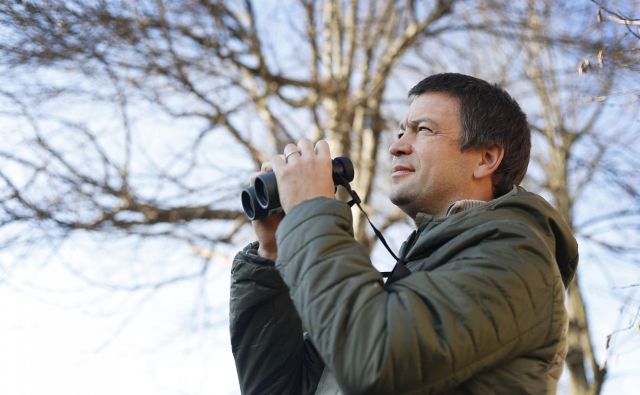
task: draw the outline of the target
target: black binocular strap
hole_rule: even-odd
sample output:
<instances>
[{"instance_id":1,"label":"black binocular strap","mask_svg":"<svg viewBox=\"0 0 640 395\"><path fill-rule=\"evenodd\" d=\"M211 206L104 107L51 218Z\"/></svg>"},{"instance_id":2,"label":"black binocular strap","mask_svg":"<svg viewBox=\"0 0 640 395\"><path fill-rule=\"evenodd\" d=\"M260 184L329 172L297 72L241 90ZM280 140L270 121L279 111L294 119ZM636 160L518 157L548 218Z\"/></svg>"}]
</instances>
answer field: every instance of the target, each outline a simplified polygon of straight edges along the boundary
<instances>
[{"instance_id":1,"label":"black binocular strap","mask_svg":"<svg viewBox=\"0 0 640 395\"><path fill-rule=\"evenodd\" d=\"M381 272L384 278L388 278L384 285L386 286L398 280L407 276L412 273L406 267L403 261L397 257L388 244L381 232L374 225L367 214L361 206L361 200L356 192L351 189L350 184L346 182L341 184L345 188L352 198L353 199L347 203L351 208L355 203L365 217L376 235L390 254L391 254L396 261L395 265L391 272Z\"/></svg>"}]
</instances>

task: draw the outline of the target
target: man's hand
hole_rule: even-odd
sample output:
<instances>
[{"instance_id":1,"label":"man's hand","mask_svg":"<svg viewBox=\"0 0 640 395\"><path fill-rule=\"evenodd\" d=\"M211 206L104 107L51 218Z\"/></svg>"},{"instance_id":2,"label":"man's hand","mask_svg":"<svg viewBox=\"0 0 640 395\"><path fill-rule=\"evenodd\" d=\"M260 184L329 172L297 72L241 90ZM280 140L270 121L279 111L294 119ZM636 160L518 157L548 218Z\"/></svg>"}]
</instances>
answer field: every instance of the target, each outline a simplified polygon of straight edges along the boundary
<instances>
[{"instance_id":1,"label":"man's hand","mask_svg":"<svg viewBox=\"0 0 640 395\"><path fill-rule=\"evenodd\" d=\"M289 143L284 150L284 154L273 157L269 163L275 174L277 179L279 196L282 207L286 214L295 206L307 200L323 196L334 199L334 185L332 177L332 161L328 143L323 140L317 142L315 148L309 140L301 139L297 146Z\"/></svg>"},{"instance_id":2,"label":"man's hand","mask_svg":"<svg viewBox=\"0 0 640 395\"><path fill-rule=\"evenodd\" d=\"M275 261L277 257L277 247L275 233L283 217L282 213L275 214L256 220L252 221L252 226L259 242L258 255L262 257ZM256 178L259 174L273 171L268 163L263 163L260 173L256 173L252 175L250 184L253 186Z\"/></svg>"},{"instance_id":3,"label":"man's hand","mask_svg":"<svg viewBox=\"0 0 640 395\"><path fill-rule=\"evenodd\" d=\"M277 258L277 248L275 234L278 227L283 217L283 213L279 213L265 217L261 219L252 221L253 228L258 238L259 242L258 255L265 258L275 261Z\"/></svg>"},{"instance_id":4,"label":"man's hand","mask_svg":"<svg viewBox=\"0 0 640 395\"><path fill-rule=\"evenodd\" d=\"M334 186L332 176L332 163L328 143L322 140L315 144L315 149L309 140L303 139L297 145L289 144L285 147L284 154L275 156L268 162L263 163L261 173L274 171L277 179L279 197L283 211L288 212L299 203L319 196L334 197ZM275 261L277 257L277 247L275 234L284 214L275 214L251 222L259 242L258 255ZM255 179L260 173L255 173L251 179L251 185L254 185Z\"/></svg>"}]
</instances>

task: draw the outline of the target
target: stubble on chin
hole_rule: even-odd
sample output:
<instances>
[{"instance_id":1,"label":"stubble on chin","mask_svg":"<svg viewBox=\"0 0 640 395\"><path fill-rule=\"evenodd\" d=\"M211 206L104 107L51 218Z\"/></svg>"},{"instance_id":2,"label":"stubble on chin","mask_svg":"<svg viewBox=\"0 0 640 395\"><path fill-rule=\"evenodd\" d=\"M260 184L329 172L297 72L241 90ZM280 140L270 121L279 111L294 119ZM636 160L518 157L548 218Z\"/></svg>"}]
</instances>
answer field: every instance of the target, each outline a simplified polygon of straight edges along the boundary
<instances>
[{"instance_id":1,"label":"stubble on chin","mask_svg":"<svg viewBox=\"0 0 640 395\"><path fill-rule=\"evenodd\" d=\"M417 196L409 191L396 189L391 192L389 196L390 201L411 217L415 217L416 211Z\"/></svg>"},{"instance_id":2,"label":"stubble on chin","mask_svg":"<svg viewBox=\"0 0 640 395\"><path fill-rule=\"evenodd\" d=\"M392 191L389 196L390 201L395 205L400 207L407 204L411 201L406 195L399 191Z\"/></svg>"}]
</instances>

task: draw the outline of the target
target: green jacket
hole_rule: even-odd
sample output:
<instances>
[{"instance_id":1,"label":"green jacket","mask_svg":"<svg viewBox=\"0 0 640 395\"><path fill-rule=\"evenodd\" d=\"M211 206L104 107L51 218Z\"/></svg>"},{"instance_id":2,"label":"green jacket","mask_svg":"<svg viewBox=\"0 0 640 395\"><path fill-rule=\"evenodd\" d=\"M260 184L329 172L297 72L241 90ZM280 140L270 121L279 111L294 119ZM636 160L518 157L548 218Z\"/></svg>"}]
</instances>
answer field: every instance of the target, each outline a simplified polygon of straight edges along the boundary
<instances>
[{"instance_id":1,"label":"green jacket","mask_svg":"<svg viewBox=\"0 0 640 395\"><path fill-rule=\"evenodd\" d=\"M241 388L245 394L307 394L312 393L379 394L536 394L555 393L566 352L567 315L564 306L564 290L572 277L578 261L577 244L564 220L548 203L538 196L519 188L486 204L438 220L420 213L416 219L417 227L399 252L411 274L386 286L381 275L372 266L367 252L353 239L351 210L345 203L320 197L297 205L283 220L277 232L278 258L276 263L257 257L255 242L236 256L232 270L230 309L231 342Z\"/></svg>"}]
</instances>

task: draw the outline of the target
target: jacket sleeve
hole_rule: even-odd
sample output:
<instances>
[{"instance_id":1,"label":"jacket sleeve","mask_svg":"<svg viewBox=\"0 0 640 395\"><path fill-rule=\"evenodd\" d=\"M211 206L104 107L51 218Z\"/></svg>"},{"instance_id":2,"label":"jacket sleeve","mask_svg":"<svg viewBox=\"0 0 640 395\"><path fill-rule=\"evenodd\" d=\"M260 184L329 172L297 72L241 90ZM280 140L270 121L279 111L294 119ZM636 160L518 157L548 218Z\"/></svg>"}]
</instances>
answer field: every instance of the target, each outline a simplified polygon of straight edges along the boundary
<instances>
[{"instance_id":1,"label":"jacket sleeve","mask_svg":"<svg viewBox=\"0 0 640 395\"><path fill-rule=\"evenodd\" d=\"M434 271L413 273L385 288L380 274L372 267L369 257L352 236L350 209L345 203L319 197L296 206L281 223L277 236L279 254L276 265L289 289L290 295L318 351L344 392L351 394L432 393L456 387L476 373L501 363L531 346L532 342L544 342L551 322L553 286L546 273L551 258L543 252L526 247L516 253L504 247L505 238L522 239L522 235L487 235L481 255L455 258ZM519 265L525 258L527 265Z\"/></svg>"},{"instance_id":2,"label":"jacket sleeve","mask_svg":"<svg viewBox=\"0 0 640 395\"><path fill-rule=\"evenodd\" d=\"M257 242L249 245L234 258L231 274L230 321L231 343L242 394L306 394L314 392L324 366L310 340L303 336L301 321L289 296L288 289L274 266L274 262L257 255Z\"/></svg>"}]
</instances>

